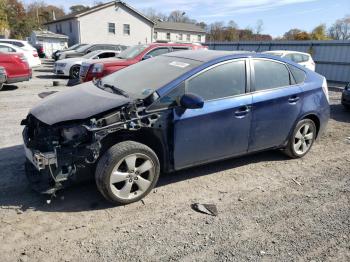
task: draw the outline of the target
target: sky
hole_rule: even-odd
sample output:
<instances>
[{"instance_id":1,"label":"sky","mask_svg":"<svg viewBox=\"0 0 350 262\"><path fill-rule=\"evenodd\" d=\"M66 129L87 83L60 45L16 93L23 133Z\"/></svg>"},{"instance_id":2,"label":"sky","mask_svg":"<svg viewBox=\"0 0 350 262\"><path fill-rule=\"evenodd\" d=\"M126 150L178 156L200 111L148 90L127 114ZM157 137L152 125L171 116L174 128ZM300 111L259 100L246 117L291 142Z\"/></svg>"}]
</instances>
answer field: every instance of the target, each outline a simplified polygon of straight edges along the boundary
<instances>
[{"instance_id":1,"label":"sky","mask_svg":"<svg viewBox=\"0 0 350 262\"><path fill-rule=\"evenodd\" d=\"M217 21L227 22L233 20L237 23L240 28L255 27L260 18L263 22L263 33L272 35L274 37L281 36L287 31L292 28L298 28L303 30L310 31L319 24L324 23L328 26L332 25L336 20L350 14L350 0L123 0L140 11L151 8L161 12L168 13L173 10L184 10L188 16L199 21L203 21L208 24ZM62 0L44 0L46 3L64 7L68 11L70 6L76 4L93 5L94 0L74 0L70 1ZM24 0L27 5L32 0Z\"/></svg>"}]
</instances>

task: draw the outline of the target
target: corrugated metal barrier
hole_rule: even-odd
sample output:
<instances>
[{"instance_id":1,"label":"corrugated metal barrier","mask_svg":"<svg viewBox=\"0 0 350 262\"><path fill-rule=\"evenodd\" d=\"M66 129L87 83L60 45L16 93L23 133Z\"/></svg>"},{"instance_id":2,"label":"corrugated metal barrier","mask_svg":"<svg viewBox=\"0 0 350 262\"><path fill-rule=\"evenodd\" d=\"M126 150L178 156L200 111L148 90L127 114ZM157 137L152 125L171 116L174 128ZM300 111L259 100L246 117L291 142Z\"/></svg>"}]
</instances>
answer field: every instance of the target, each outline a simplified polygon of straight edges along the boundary
<instances>
[{"instance_id":1,"label":"corrugated metal barrier","mask_svg":"<svg viewBox=\"0 0 350 262\"><path fill-rule=\"evenodd\" d=\"M260 52L272 50L291 50L309 53L311 54L316 63L316 71L326 77L328 81L345 83L346 82L350 82L350 41L272 41L266 42L249 41L245 42L214 42L206 43L209 47L209 49L216 50L242 50Z\"/></svg>"}]
</instances>

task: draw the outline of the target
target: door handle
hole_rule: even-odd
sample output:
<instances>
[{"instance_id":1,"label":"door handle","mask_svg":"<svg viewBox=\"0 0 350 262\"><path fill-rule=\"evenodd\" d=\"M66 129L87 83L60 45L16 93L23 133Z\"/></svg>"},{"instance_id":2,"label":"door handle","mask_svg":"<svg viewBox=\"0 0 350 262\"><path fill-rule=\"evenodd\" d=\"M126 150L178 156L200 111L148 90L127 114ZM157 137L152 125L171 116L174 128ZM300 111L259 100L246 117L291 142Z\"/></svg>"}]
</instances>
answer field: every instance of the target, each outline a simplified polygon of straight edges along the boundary
<instances>
[{"instance_id":1,"label":"door handle","mask_svg":"<svg viewBox=\"0 0 350 262\"><path fill-rule=\"evenodd\" d=\"M289 104L290 103L293 104L297 103L300 99L301 98L295 95L291 97L288 99Z\"/></svg>"},{"instance_id":2,"label":"door handle","mask_svg":"<svg viewBox=\"0 0 350 262\"><path fill-rule=\"evenodd\" d=\"M250 107L248 106L241 106L243 107L239 107L235 112L235 117L240 118L242 118L246 116L250 111Z\"/></svg>"}]
</instances>

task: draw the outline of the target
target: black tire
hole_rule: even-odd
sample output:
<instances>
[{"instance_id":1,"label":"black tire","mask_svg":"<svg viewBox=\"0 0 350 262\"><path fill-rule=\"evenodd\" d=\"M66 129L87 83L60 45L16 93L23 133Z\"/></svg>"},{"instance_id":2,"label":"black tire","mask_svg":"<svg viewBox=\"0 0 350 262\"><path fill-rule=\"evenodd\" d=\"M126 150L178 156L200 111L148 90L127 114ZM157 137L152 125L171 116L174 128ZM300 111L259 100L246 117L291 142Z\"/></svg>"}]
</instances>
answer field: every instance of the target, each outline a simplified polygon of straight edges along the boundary
<instances>
[{"instance_id":1,"label":"black tire","mask_svg":"<svg viewBox=\"0 0 350 262\"><path fill-rule=\"evenodd\" d=\"M143 198L153 189L157 182L159 177L160 171L160 166L158 158L154 151L146 145L137 142L131 141L126 141L116 144L108 149L100 159L97 164L95 175L96 184L98 189L104 197L106 199L110 202L116 205L123 205L128 204L139 201ZM134 154L141 154L148 157L153 164L152 171L152 179L150 184L147 190L131 199L127 199L121 198L116 194L110 183L112 173L116 166L129 156ZM137 180L132 183L137 183ZM135 164L135 171L137 168ZM125 183L129 183L126 180Z\"/></svg>"},{"instance_id":2,"label":"black tire","mask_svg":"<svg viewBox=\"0 0 350 262\"><path fill-rule=\"evenodd\" d=\"M302 119L296 126L290 138L289 139L287 146L284 151L285 154L290 157L295 159L296 158L301 158L305 156L310 150L316 138L317 133L317 129L315 123L310 119ZM296 136L299 130L305 125L309 125L309 128L313 134L313 138L309 140L308 148L303 152L297 152L294 145L296 145L296 141L298 141L298 137L297 139ZM303 142L306 142L305 137L304 138Z\"/></svg>"},{"instance_id":3,"label":"black tire","mask_svg":"<svg viewBox=\"0 0 350 262\"><path fill-rule=\"evenodd\" d=\"M347 105L343 104L343 105L346 110L350 110L350 105ZM0 89L1 91L1 87Z\"/></svg>"},{"instance_id":4,"label":"black tire","mask_svg":"<svg viewBox=\"0 0 350 262\"><path fill-rule=\"evenodd\" d=\"M79 65L75 65L71 67L70 72L69 78L72 79L78 79L79 77L80 66Z\"/></svg>"},{"instance_id":5,"label":"black tire","mask_svg":"<svg viewBox=\"0 0 350 262\"><path fill-rule=\"evenodd\" d=\"M3 87L3 83L0 83L0 91L1 91Z\"/></svg>"}]
</instances>

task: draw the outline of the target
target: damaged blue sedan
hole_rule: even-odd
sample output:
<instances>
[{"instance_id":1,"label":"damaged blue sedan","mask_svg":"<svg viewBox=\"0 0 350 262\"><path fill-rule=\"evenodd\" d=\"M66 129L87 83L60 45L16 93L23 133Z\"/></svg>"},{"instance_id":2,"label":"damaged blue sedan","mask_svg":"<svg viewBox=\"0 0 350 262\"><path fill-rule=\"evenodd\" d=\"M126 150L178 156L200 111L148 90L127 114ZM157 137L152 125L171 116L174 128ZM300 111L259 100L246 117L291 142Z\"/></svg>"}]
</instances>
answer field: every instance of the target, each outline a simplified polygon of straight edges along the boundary
<instances>
[{"instance_id":1,"label":"damaged blue sedan","mask_svg":"<svg viewBox=\"0 0 350 262\"><path fill-rule=\"evenodd\" d=\"M52 194L84 177L94 176L98 189L105 198L115 204L128 204L142 199L155 187L160 174L260 151L276 149L283 150L290 158L301 158L309 152L314 142L324 131L329 118L329 108L327 82L324 77L292 62L264 54L204 50L200 51L179 51L143 61L99 80L86 83L47 97L31 110L21 124L25 126L23 134L26 159L26 174L33 187L41 193Z\"/></svg>"}]
</instances>

